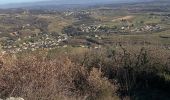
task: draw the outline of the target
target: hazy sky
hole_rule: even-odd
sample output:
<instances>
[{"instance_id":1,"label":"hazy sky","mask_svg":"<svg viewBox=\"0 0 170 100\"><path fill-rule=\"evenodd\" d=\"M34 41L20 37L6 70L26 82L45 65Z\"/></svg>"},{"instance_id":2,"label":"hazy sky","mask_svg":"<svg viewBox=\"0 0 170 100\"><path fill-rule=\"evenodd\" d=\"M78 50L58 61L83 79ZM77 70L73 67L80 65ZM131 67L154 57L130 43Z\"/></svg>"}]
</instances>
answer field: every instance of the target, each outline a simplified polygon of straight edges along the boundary
<instances>
[{"instance_id":1,"label":"hazy sky","mask_svg":"<svg viewBox=\"0 0 170 100\"><path fill-rule=\"evenodd\" d=\"M80 2L84 2L82 3L89 2L106 2L110 1L113 2L111 1L116 2L121 2L121 1L125 2L138 1L151 1L149 0L53 0L55 1L57 1L61 3L62 2L67 3L71 3L69 2L73 3L77 2L75 3ZM31 2L44 1L52 1L52 0L0 0L0 4L5 4L18 3Z\"/></svg>"},{"instance_id":2,"label":"hazy sky","mask_svg":"<svg viewBox=\"0 0 170 100\"><path fill-rule=\"evenodd\" d=\"M5 4L18 3L31 2L44 1L50 1L48 0L0 0L0 4ZM67 3L67 1L70 2L79 2L84 1L82 2L87 1L90 2L88 1L95 2L108 1L124 1L122 0L55 0L53 1L58 1L62 2L62 1ZM53 0L49 0L51 1ZM129 1L130 1L131 0L129 0Z\"/></svg>"},{"instance_id":3,"label":"hazy sky","mask_svg":"<svg viewBox=\"0 0 170 100\"><path fill-rule=\"evenodd\" d=\"M8 3L36 2L36 1L45 1L45 0L0 0L0 4L8 4ZM46 0L46 1L48 1Z\"/></svg>"}]
</instances>

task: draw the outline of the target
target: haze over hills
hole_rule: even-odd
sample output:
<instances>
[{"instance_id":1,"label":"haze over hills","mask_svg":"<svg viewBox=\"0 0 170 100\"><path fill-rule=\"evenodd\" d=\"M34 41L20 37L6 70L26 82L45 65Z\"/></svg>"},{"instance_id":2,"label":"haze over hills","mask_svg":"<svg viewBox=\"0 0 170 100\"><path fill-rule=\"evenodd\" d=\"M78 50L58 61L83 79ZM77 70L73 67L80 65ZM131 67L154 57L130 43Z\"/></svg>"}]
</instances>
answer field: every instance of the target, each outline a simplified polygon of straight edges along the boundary
<instances>
[{"instance_id":1,"label":"haze over hills","mask_svg":"<svg viewBox=\"0 0 170 100\"><path fill-rule=\"evenodd\" d=\"M25 3L27 2L23 2L17 3L19 2L15 3L13 2L6 4L1 4L0 8L19 8L23 7L21 8L28 7L40 7L52 5L51 6L67 5L88 5L101 4L116 3L124 3L139 2L145 2L154 1L152 0L141 0L143 1L139 0L78 0L80 1L76 0L43 0L41 1L37 1L31 2Z\"/></svg>"}]
</instances>

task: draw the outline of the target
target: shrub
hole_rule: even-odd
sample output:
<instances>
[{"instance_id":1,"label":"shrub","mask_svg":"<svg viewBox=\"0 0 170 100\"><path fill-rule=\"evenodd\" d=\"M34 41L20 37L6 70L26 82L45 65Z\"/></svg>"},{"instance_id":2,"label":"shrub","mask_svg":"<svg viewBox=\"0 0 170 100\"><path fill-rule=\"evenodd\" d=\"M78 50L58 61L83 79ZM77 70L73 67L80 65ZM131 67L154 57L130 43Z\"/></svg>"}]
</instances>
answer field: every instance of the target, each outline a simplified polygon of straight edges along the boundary
<instances>
[{"instance_id":1,"label":"shrub","mask_svg":"<svg viewBox=\"0 0 170 100\"><path fill-rule=\"evenodd\" d=\"M44 51L39 51L41 52L31 53L32 54L27 53L19 54L21 55L15 57L15 59L10 56L8 57L10 58L14 60L15 61L8 61L9 59L5 59L5 63L2 69L0 69L0 83L1 81L0 88L0 97L6 98L7 97L22 97L28 100L59 100L71 98L74 100L75 99L81 99L81 100L86 98L91 99L96 99L100 97L109 95L110 97L115 96L116 90L116 85L112 84L106 79L103 77L101 72L94 69L89 73L85 67L78 65L74 63L66 56L62 57L63 56L59 56L52 60L51 59L49 60L46 56L47 53Z\"/></svg>"}]
</instances>

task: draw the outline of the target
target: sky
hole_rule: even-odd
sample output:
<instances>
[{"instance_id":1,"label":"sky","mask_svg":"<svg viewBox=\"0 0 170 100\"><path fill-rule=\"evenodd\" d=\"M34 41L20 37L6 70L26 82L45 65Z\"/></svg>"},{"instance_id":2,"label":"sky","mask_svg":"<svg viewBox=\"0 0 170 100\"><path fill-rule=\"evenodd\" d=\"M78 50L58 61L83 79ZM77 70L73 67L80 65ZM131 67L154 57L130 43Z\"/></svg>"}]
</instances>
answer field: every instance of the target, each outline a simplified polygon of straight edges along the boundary
<instances>
[{"instance_id":1,"label":"sky","mask_svg":"<svg viewBox=\"0 0 170 100\"><path fill-rule=\"evenodd\" d=\"M36 2L36 1L45 1L45 0L0 0L0 4L10 4L10 3L24 3L24 2ZM46 1L48 1L46 0Z\"/></svg>"},{"instance_id":2,"label":"sky","mask_svg":"<svg viewBox=\"0 0 170 100\"><path fill-rule=\"evenodd\" d=\"M102 2L100 1L104 2L111 1L116 2L127 1L125 2L136 1L150 1L148 0L53 0L55 1L59 1L57 2L64 3L62 2L66 3L70 2L73 3L77 2L75 3L80 2L81 2L85 3L86 1L89 2ZM51 0L0 0L0 4L6 4L19 3L31 2L44 1L53 1Z\"/></svg>"}]
</instances>

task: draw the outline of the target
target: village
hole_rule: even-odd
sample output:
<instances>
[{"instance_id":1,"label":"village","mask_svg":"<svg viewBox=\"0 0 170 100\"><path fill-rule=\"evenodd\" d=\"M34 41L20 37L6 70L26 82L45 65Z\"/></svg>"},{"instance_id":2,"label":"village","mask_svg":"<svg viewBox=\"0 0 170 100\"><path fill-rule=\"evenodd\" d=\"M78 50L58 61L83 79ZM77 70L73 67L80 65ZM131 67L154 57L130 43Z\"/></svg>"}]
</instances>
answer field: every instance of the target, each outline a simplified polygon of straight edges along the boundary
<instances>
[{"instance_id":1,"label":"village","mask_svg":"<svg viewBox=\"0 0 170 100\"><path fill-rule=\"evenodd\" d=\"M146 32L150 32L157 31L161 30L162 28L161 26L157 24L155 25L144 25L140 27L122 26L124 25L120 26L108 27L105 25L93 25L87 26L83 24L84 25L82 25L79 27L78 28L83 32L89 33L92 32L104 33L102 32L109 33L121 33L121 31L129 32L134 33Z\"/></svg>"},{"instance_id":2,"label":"village","mask_svg":"<svg viewBox=\"0 0 170 100\"><path fill-rule=\"evenodd\" d=\"M25 37L24 38L23 40L19 38L15 41L10 40L6 40L6 44L5 45L1 45L1 50L2 48L3 52L16 53L28 50L30 51L34 51L38 49L46 48L51 49L57 47L66 47L65 45L61 46L63 45L58 45L63 41L64 41L68 39L68 36L63 34L63 35L58 36L57 39L53 37L48 34L42 34L44 35L42 35L34 36L36 35ZM25 42L24 40L25 38Z\"/></svg>"}]
</instances>

